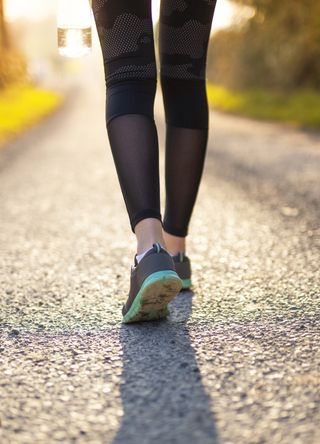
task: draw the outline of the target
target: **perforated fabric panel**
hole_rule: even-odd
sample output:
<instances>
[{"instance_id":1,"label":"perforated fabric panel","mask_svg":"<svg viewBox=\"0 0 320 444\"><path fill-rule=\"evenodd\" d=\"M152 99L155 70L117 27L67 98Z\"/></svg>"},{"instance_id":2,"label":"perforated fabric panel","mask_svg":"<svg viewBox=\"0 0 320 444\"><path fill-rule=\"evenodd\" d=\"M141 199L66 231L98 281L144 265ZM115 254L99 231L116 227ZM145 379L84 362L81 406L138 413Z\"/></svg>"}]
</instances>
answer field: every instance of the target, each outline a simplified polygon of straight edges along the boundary
<instances>
[{"instance_id":1,"label":"perforated fabric panel","mask_svg":"<svg viewBox=\"0 0 320 444\"><path fill-rule=\"evenodd\" d=\"M172 12L177 11L184 11L187 7L187 2L184 0L171 0L171 1L166 3L165 8L163 8L162 13L163 14L170 15Z\"/></svg>"},{"instance_id":2,"label":"perforated fabric panel","mask_svg":"<svg viewBox=\"0 0 320 444\"><path fill-rule=\"evenodd\" d=\"M153 31L151 13L151 5L150 0L94 0L92 5L103 54L107 87L119 81L137 79L156 79L156 65L155 61Z\"/></svg>"},{"instance_id":3,"label":"perforated fabric panel","mask_svg":"<svg viewBox=\"0 0 320 444\"><path fill-rule=\"evenodd\" d=\"M145 79L150 78L150 79L155 77L155 63L151 63L147 65L126 65L122 66L110 73L108 78L109 84L113 81L131 79Z\"/></svg>"},{"instance_id":4,"label":"perforated fabric panel","mask_svg":"<svg viewBox=\"0 0 320 444\"><path fill-rule=\"evenodd\" d=\"M136 54L141 46L142 45L152 43L152 25L149 19L142 19L132 14L124 13L117 17L112 28L110 29L103 29L104 35L103 49L106 57L108 58L112 58L131 53Z\"/></svg>"},{"instance_id":5,"label":"perforated fabric panel","mask_svg":"<svg viewBox=\"0 0 320 444\"><path fill-rule=\"evenodd\" d=\"M159 41L161 66L160 70L163 77L182 79L205 79L205 72L207 48L210 35L211 25L216 1L204 0L161 0Z\"/></svg>"},{"instance_id":6,"label":"perforated fabric panel","mask_svg":"<svg viewBox=\"0 0 320 444\"><path fill-rule=\"evenodd\" d=\"M154 50L154 42L151 11L151 0L93 0L93 10L103 53L107 86L119 81L137 79L156 79L157 73ZM211 24L216 0L161 0L159 36L160 60L161 64L160 68L161 76L180 79L204 79L207 47L210 34Z\"/></svg>"},{"instance_id":7,"label":"perforated fabric panel","mask_svg":"<svg viewBox=\"0 0 320 444\"><path fill-rule=\"evenodd\" d=\"M96 0L92 2L92 8L94 13L95 13L108 1L106 0Z\"/></svg>"}]
</instances>

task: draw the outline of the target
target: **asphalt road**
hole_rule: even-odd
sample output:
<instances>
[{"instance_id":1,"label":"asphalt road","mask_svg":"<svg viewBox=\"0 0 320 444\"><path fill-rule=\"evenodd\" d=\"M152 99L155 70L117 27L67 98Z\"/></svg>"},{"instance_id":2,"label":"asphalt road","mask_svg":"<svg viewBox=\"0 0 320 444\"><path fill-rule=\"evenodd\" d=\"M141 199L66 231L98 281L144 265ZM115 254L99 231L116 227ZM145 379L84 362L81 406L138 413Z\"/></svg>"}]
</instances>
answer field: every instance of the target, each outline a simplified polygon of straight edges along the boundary
<instances>
[{"instance_id":1,"label":"asphalt road","mask_svg":"<svg viewBox=\"0 0 320 444\"><path fill-rule=\"evenodd\" d=\"M60 112L0 152L1 258L0 281L1 296L0 367L0 443L16 443L209 444L320 443L320 399L319 369L320 359L319 296L320 134L213 113L205 173L190 231L189 249L194 271L194 292L181 293L172 304L171 315L166 321L126 326L121 324L121 309L129 284L129 271L134 252L134 243L111 158L104 126L104 94L100 82L75 91ZM158 106L157 117L160 141L163 147L163 120Z\"/></svg>"}]
</instances>

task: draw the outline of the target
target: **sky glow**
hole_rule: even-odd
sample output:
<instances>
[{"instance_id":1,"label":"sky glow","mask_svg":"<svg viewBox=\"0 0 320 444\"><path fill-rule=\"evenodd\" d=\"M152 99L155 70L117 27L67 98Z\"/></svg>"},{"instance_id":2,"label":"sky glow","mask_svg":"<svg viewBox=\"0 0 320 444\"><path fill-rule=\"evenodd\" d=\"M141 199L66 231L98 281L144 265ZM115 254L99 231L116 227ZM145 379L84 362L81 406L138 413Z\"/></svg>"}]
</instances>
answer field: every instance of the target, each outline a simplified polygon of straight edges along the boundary
<instances>
[{"instance_id":1,"label":"sky glow","mask_svg":"<svg viewBox=\"0 0 320 444\"><path fill-rule=\"evenodd\" d=\"M22 18L26 18L29 20L41 20L48 16L56 13L58 0L30 0L26 1L18 0L4 0L5 8L6 18L10 21ZM222 28L227 27L236 19L237 8L228 0L218 0L212 27L212 32ZM158 20L159 14L160 0L152 0L152 14L154 23Z\"/></svg>"}]
</instances>

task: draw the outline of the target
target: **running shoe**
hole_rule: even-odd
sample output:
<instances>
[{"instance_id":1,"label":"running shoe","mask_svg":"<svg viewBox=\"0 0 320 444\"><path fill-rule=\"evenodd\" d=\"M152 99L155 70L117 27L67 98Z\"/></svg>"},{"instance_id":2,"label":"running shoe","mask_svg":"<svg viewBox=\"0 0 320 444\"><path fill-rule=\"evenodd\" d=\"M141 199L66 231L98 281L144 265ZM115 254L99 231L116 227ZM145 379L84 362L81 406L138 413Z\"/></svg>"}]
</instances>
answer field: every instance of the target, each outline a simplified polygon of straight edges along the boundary
<instances>
[{"instance_id":1,"label":"running shoe","mask_svg":"<svg viewBox=\"0 0 320 444\"><path fill-rule=\"evenodd\" d=\"M186 254L182 251L177 254L178 255L173 256L173 259L175 266L176 271L182 282L182 290L186 290L190 288L192 284L191 277L191 266L190 259L185 255Z\"/></svg>"},{"instance_id":2,"label":"running shoe","mask_svg":"<svg viewBox=\"0 0 320 444\"><path fill-rule=\"evenodd\" d=\"M153 246L138 263L135 256L134 265L131 269L131 278L129 295L127 301L124 305L122 311L124 323L136 322L154 320L164 318L169 314L168 303L180 292L183 283L175 270L175 265L171 255L156 242Z\"/></svg>"}]
</instances>

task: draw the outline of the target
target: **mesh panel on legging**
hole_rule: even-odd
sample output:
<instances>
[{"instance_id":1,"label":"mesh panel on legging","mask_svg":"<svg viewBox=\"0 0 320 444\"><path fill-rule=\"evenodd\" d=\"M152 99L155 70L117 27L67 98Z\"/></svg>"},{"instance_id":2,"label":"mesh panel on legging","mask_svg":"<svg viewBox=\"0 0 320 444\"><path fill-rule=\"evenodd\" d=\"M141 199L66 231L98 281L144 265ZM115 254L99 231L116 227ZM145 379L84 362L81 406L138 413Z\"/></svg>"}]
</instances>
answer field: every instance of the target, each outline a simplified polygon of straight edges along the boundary
<instances>
[{"instance_id":1,"label":"mesh panel on legging","mask_svg":"<svg viewBox=\"0 0 320 444\"><path fill-rule=\"evenodd\" d=\"M160 27L159 31L161 84L162 88L166 119L166 203L163 226L168 233L183 237L187 235L190 220L196 199L203 170L206 151L208 130L208 109L205 78L207 49L216 0L161 0Z\"/></svg>"},{"instance_id":2,"label":"mesh panel on legging","mask_svg":"<svg viewBox=\"0 0 320 444\"><path fill-rule=\"evenodd\" d=\"M114 160L121 188L127 209L132 230L139 221L145 218L152 217L161 220L159 190L158 139L153 116L153 108L156 86L156 69L150 0L93 0L93 9L104 60L105 77L107 90L106 111L107 130Z\"/></svg>"},{"instance_id":3,"label":"mesh panel on legging","mask_svg":"<svg viewBox=\"0 0 320 444\"><path fill-rule=\"evenodd\" d=\"M190 220L196 198L203 169L206 150L207 138L207 130L173 127L167 124L166 143L166 159L165 163L166 183L166 204L163 225L166 232L178 236L186 237L188 230L188 223Z\"/></svg>"},{"instance_id":4,"label":"mesh panel on legging","mask_svg":"<svg viewBox=\"0 0 320 444\"><path fill-rule=\"evenodd\" d=\"M158 148L156 127L153 120L146 116L137 114L127 114L112 119L108 126L108 134L120 184L130 219L132 230L138 222L143 219L149 217L160 219L159 178Z\"/></svg>"}]
</instances>

